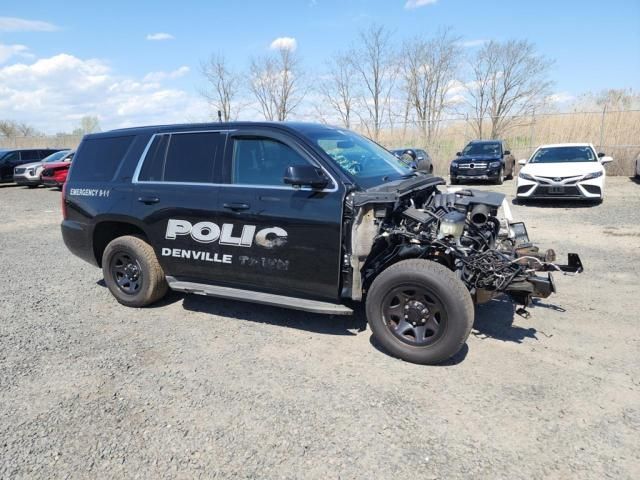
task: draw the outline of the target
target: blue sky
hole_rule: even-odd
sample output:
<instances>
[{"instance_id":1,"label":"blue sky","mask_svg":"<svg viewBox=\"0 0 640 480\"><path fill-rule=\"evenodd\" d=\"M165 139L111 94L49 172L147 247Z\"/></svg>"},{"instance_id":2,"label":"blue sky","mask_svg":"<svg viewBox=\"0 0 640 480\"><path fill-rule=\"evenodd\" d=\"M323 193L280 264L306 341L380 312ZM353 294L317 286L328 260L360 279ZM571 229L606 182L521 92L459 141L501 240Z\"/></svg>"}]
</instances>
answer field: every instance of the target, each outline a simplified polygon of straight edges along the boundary
<instances>
[{"instance_id":1,"label":"blue sky","mask_svg":"<svg viewBox=\"0 0 640 480\"><path fill-rule=\"evenodd\" d=\"M246 67L251 57L267 53L271 42L278 37L296 38L297 50L307 70L319 70L329 55L354 43L359 30L376 21L394 30L398 45L405 37L432 32L447 25L472 46L488 40L526 39L535 43L541 53L557 61L551 73L555 92L567 97L608 88L640 88L640 0L564 1L411 0L425 5L407 9L407 0L192 1L176 2L153 1L63 2L6 1L0 3L0 117L32 122L48 132L69 128L82 114L98 114L106 128L142 122L200 120L208 116L197 94L202 82L198 69L199 62L213 52L223 52L238 69ZM148 35L166 33L172 38L150 41ZM470 53L478 46L465 47Z\"/></svg>"}]
</instances>

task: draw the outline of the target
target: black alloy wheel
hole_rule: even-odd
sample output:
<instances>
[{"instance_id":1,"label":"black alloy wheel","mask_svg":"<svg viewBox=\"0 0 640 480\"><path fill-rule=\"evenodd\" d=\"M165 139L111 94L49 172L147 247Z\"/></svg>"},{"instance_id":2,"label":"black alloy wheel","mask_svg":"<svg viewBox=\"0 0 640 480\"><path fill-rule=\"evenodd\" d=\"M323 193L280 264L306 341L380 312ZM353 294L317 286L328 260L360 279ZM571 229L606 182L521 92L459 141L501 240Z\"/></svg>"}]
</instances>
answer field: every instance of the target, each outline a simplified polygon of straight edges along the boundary
<instances>
[{"instance_id":1,"label":"black alloy wheel","mask_svg":"<svg viewBox=\"0 0 640 480\"><path fill-rule=\"evenodd\" d=\"M127 295L135 295L140 291L144 277L141 266L139 261L127 252L119 251L112 256L110 264L110 269L112 276L120 290Z\"/></svg>"},{"instance_id":2,"label":"black alloy wheel","mask_svg":"<svg viewBox=\"0 0 640 480\"><path fill-rule=\"evenodd\" d=\"M440 299L430 290L421 285L411 284L405 284L395 288L388 293L383 300L382 305L383 321L392 334L403 342L413 346L427 346L437 341L442 336L446 329L447 323L446 311Z\"/></svg>"}]
</instances>

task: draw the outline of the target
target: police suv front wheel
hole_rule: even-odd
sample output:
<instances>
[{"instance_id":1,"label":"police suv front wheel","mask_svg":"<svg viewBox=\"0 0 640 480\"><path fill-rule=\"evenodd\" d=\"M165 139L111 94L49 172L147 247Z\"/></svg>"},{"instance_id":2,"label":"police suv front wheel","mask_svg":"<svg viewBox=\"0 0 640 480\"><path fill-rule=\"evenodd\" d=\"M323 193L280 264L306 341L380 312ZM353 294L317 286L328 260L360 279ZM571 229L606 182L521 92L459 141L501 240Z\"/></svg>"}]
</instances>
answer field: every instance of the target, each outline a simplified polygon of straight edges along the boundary
<instances>
[{"instance_id":1,"label":"police suv front wheel","mask_svg":"<svg viewBox=\"0 0 640 480\"><path fill-rule=\"evenodd\" d=\"M159 263L152 247L142 238L135 236L122 236L111 241L105 249L102 260L102 266L105 282L110 291L120 304L132 307L142 307L147 306L159 300L166 294L168 287L163 270Z\"/></svg>"},{"instance_id":2,"label":"police suv front wheel","mask_svg":"<svg viewBox=\"0 0 640 480\"><path fill-rule=\"evenodd\" d=\"M448 268L431 261L414 259L399 262L386 269L373 282L367 294L366 305L367 318L374 336L385 350L397 357L410 362L422 364L434 364L441 363L457 353L465 342L473 325L474 309L470 294L464 284Z\"/></svg>"}]
</instances>

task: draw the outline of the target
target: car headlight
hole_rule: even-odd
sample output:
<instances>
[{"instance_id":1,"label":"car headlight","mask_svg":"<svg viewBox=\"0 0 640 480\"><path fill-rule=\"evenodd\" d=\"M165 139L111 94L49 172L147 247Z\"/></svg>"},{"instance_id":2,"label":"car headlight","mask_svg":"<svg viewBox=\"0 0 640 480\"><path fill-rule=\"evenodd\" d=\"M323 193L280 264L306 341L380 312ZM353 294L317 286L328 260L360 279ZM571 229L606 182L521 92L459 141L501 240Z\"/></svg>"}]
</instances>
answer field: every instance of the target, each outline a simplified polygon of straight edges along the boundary
<instances>
[{"instance_id":1,"label":"car headlight","mask_svg":"<svg viewBox=\"0 0 640 480\"><path fill-rule=\"evenodd\" d=\"M501 162L499 161L494 161L489 164L490 168L497 168L501 166Z\"/></svg>"},{"instance_id":2,"label":"car headlight","mask_svg":"<svg viewBox=\"0 0 640 480\"><path fill-rule=\"evenodd\" d=\"M588 174L583 177L583 180L585 180L597 178L602 176L604 172L600 171L596 171L598 172L593 172Z\"/></svg>"},{"instance_id":3,"label":"car headlight","mask_svg":"<svg viewBox=\"0 0 640 480\"><path fill-rule=\"evenodd\" d=\"M455 163L451 163L453 164L450 164L450 168L453 169L455 169L459 166Z\"/></svg>"},{"instance_id":4,"label":"car headlight","mask_svg":"<svg viewBox=\"0 0 640 480\"><path fill-rule=\"evenodd\" d=\"M518 177L527 180L532 181L536 181L534 177L530 175L523 172L518 173Z\"/></svg>"}]
</instances>

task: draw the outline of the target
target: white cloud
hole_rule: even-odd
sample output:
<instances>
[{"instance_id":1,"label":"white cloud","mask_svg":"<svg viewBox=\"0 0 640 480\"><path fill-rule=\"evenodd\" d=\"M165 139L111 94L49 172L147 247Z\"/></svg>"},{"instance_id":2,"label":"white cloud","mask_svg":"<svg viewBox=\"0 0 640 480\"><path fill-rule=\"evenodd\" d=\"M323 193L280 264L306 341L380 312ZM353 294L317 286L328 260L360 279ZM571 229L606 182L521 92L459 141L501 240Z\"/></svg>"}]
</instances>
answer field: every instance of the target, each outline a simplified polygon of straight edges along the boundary
<instances>
[{"instance_id":1,"label":"white cloud","mask_svg":"<svg viewBox=\"0 0 640 480\"><path fill-rule=\"evenodd\" d=\"M471 39L473 40L468 40L462 41L459 43L462 47L469 48L480 46L487 42L487 40L483 39Z\"/></svg>"},{"instance_id":2,"label":"white cloud","mask_svg":"<svg viewBox=\"0 0 640 480\"><path fill-rule=\"evenodd\" d=\"M438 1L436 0L408 0L405 4L404 8L407 9L413 9L429 5L434 4Z\"/></svg>"},{"instance_id":3,"label":"white cloud","mask_svg":"<svg viewBox=\"0 0 640 480\"><path fill-rule=\"evenodd\" d=\"M146 36L146 40L157 41L168 40L172 40L175 38L172 34L162 32L158 32L158 33L149 34Z\"/></svg>"},{"instance_id":4,"label":"white cloud","mask_svg":"<svg viewBox=\"0 0 640 480\"><path fill-rule=\"evenodd\" d=\"M5 118L28 123L48 133L73 130L83 115L98 115L104 129L118 128L137 125L205 120L208 112L206 103L197 96L181 89L162 86L162 79L175 78L188 72L188 67L182 67L150 81L146 78L140 79L116 74L106 62L96 59L81 59L72 55L62 53L48 58L42 58L30 63L20 63L0 67L0 110Z\"/></svg>"},{"instance_id":5,"label":"white cloud","mask_svg":"<svg viewBox=\"0 0 640 480\"><path fill-rule=\"evenodd\" d=\"M181 66L175 70L167 72L161 71L147 73L142 81L149 82L159 82L166 79L174 79L182 77L189 73L190 69L188 66Z\"/></svg>"},{"instance_id":6,"label":"white cloud","mask_svg":"<svg viewBox=\"0 0 640 480\"><path fill-rule=\"evenodd\" d=\"M0 32L48 31L54 31L59 30L59 27L51 23L37 20L30 20L13 17L0 17Z\"/></svg>"},{"instance_id":7,"label":"white cloud","mask_svg":"<svg viewBox=\"0 0 640 480\"><path fill-rule=\"evenodd\" d=\"M28 58L32 58L34 56L29 51L28 47L21 45L17 44L11 45L0 44L0 64L1 64L7 61L12 57L16 56Z\"/></svg>"},{"instance_id":8,"label":"white cloud","mask_svg":"<svg viewBox=\"0 0 640 480\"><path fill-rule=\"evenodd\" d=\"M573 95L567 92L557 92L547 97L547 100L551 103L567 103L572 101L576 99L577 98Z\"/></svg>"},{"instance_id":9,"label":"white cloud","mask_svg":"<svg viewBox=\"0 0 640 480\"><path fill-rule=\"evenodd\" d=\"M295 38L291 37L279 37L272 41L270 45L270 49L279 50L283 49L292 51L296 50L297 46L297 42Z\"/></svg>"}]
</instances>

